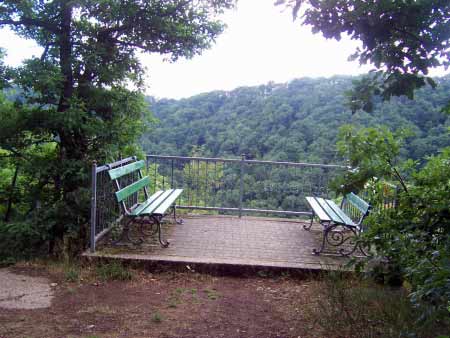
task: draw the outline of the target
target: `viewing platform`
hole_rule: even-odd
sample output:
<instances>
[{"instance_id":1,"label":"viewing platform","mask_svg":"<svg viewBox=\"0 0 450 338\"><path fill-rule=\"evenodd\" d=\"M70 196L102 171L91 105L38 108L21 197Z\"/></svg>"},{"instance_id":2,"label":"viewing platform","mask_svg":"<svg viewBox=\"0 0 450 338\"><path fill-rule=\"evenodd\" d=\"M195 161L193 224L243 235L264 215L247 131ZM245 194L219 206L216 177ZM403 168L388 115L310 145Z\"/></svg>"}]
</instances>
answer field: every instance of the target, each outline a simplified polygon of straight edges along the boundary
<instances>
[{"instance_id":1,"label":"viewing platform","mask_svg":"<svg viewBox=\"0 0 450 338\"><path fill-rule=\"evenodd\" d=\"M343 270L350 259L345 257L312 254L313 249L319 247L321 242L322 226L314 224L311 231L304 230L303 225L310 222L307 218L301 219L290 219L244 216L240 218L236 216L210 215L182 215L183 224L166 223L163 227L164 236L171 244L166 248L161 247L156 238L150 237L144 243L137 245L112 246L109 236L104 237L97 245L95 253L85 252L84 257L95 259L117 259L122 261L161 266L177 266L184 269L199 271L228 272L226 271L293 270L302 272L326 270Z\"/></svg>"}]
</instances>

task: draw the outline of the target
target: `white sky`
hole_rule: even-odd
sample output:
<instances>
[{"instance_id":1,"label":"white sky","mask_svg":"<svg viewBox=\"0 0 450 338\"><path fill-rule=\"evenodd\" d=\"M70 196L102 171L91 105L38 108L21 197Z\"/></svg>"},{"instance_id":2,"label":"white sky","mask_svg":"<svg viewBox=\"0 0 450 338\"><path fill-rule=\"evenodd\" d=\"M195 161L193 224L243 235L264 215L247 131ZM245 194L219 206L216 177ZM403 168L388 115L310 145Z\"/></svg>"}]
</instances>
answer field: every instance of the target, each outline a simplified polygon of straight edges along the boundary
<instances>
[{"instance_id":1,"label":"white sky","mask_svg":"<svg viewBox=\"0 0 450 338\"><path fill-rule=\"evenodd\" d=\"M356 48L357 42L346 39L339 41L327 40L318 34L312 35L310 27L301 26L299 21L293 22L290 11L272 5L276 0L239 0L237 9L227 12L223 18L228 26L227 30L220 36L210 50L206 51L190 60L181 59L174 63L164 62L161 55L141 55L141 61L147 68L147 94L157 97L180 98L214 90L230 90L240 86L249 86L263 84L272 81L277 82L286 82L298 77L327 77L338 74L353 75L368 72L369 66L360 67L358 62L347 62L348 57ZM40 55L40 50L33 42L17 38L14 34L6 30L1 30L0 46L7 49L8 55L5 61L11 65L18 65L26 58L32 55ZM441 69L433 71L431 75L442 75L447 72Z\"/></svg>"}]
</instances>

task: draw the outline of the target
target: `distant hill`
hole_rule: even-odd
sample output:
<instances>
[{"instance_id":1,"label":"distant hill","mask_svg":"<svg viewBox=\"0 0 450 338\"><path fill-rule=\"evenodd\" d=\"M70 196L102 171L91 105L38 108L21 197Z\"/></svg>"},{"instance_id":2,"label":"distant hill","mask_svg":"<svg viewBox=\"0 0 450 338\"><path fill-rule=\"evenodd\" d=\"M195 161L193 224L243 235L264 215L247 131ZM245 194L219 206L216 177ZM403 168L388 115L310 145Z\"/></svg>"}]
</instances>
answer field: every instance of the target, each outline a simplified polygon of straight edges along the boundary
<instances>
[{"instance_id":1,"label":"distant hill","mask_svg":"<svg viewBox=\"0 0 450 338\"><path fill-rule=\"evenodd\" d=\"M283 84L270 84L253 87L242 87L229 92L221 91L211 92L180 100L147 98L152 111L159 121L142 139L144 149L147 153L173 155L190 155L194 154L207 156L236 157L246 153L251 158L290 161L338 162L335 146L338 129L341 125L349 123L366 126L384 124L394 130L398 128L409 128L416 134L407 141L403 154L414 159L421 159L430 154L437 152L441 147L450 145L450 137L446 129L450 124L450 116L441 112L442 107L450 100L450 76L436 79L438 86L435 90L428 87L418 91L414 101L402 97L393 99L386 103L378 103L374 113L357 112L354 116L345 105L345 92L351 89L353 77L336 76L331 78L302 78Z\"/></svg>"}]
</instances>

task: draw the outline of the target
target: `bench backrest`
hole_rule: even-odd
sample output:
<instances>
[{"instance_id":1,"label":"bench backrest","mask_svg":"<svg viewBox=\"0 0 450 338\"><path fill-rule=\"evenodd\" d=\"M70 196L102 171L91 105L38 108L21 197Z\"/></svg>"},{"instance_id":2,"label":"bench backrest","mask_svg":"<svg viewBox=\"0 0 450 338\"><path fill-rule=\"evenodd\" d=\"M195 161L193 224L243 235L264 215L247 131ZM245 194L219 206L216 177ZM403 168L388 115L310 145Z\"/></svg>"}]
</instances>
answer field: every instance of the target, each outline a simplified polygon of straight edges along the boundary
<instances>
[{"instance_id":1,"label":"bench backrest","mask_svg":"<svg viewBox=\"0 0 450 338\"><path fill-rule=\"evenodd\" d=\"M365 217L369 214L370 210L370 204L365 201L354 193L348 193L344 198L341 205L341 209L360 227Z\"/></svg>"},{"instance_id":2,"label":"bench backrest","mask_svg":"<svg viewBox=\"0 0 450 338\"><path fill-rule=\"evenodd\" d=\"M116 188L115 196L118 202L121 206L124 212L127 213L138 203L138 195L141 190L144 192L146 200L149 198L147 188L150 184L150 180L148 176L143 176L141 171L145 166L145 161L141 160L142 161L137 161L124 166L109 170L108 173L111 180L114 180ZM136 173L137 173L137 178L132 176Z\"/></svg>"}]
</instances>

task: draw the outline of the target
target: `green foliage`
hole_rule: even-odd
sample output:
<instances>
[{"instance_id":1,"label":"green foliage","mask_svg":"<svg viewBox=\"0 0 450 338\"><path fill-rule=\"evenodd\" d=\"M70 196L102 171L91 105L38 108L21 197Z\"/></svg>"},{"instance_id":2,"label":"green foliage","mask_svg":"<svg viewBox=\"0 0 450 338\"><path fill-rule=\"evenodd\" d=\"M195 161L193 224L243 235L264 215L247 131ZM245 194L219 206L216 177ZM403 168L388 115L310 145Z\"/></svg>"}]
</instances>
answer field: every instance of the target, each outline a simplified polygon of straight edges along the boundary
<instances>
[{"instance_id":1,"label":"green foliage","mask_svg":"<svg viewBox=\"0 0 450 338\"><path fill-rule=\"evenodd\" d=\"M448 77L437 79L439 86L436 90L425 88L418 91L415 102L404 98L396 98L377 106L372 114L361 112L352 115L343 105L345 93L352 85L352 78L336 76L330 79L300 79L284 84L269 84L264 86L241 88L228 92L212 92L181 100L156 100L148 98L153 111L160 120L158 126L141 139L147 153L172 155L240 158L243 153L248 159L347 164L348 152L338 155L336 144L340 126L352 123L360 127L385 124L392 128L391 143L384 148L392 158L391 165L402 175L409 170L399 164L410 158L423 164L425 155L436 153L441 147L450 145L450 135L445 131L450 124L450 117L441 111L442 105L450 99L450 83ZM326 173L331 177L337 174L336 170L325 171L321 170L279 167L274 168L245 164L243 177L244 189L243 203L246 208L256 208L300 211L307 210L303 196L308 193L323 194L321 188L327 181ZM175 182L185 185L186 193L181 197L183 205L218 205L236 208L239 204L239 163L214 166L214 163L184 162L184 169L180 167L174 169ZM351 150L354 157L368 152L379 158L378 165L384 167L385 172L390 166L375 154L376 147L362 144L363 148ZM158 166L157 175L165 176L168 183L173 169L169 164ZM357 190L364 185L364 175L382 177L371 169L370 173L358 172L362 182L347 190ZM406 138L407 142L400 142L394 138L400 135ZM379 140L371 140L383 145L381 137ZM351 164L358 167L355 158ZM157 177L157 182L162 183L161 177ZM151 176L155 168L152 163ZM368 134L366 138L377 136ZM345 186L345 181L338 184Z\"/></svg>"},{"instance_id":2,"label":"green foliage","mask_svg":"<svg viewBox=\"0 0 450 338\"><path fill-rule=\"evenodd\" d=\"M45 253L47 248L42 244L47 240L48 232L48 228L40 225L34 222L29 222L25 221L21 222L10 222L6 223L0 220L0 262L5 261L13 261L23 259L29 259L40 253Z\"/></svg>"},{"instance_id":3,"label":"green foliage","mask_svg":"<svg viewBox=\"0 0 450 338\"><path fill-rule=\"evenodd\" d=\"M449 328L450 323L445 324L438 321L436 317L431 317L426 320L420 320L421 312L410 303L406 290L399 288L388 288L361 280L353 280L346 278L339 273L330 273L324 277L323 285L320 289L321 294L307 312L323 331L328 334L338 332L340 336L351 337L433 337L441 333L446 333Z\"/></svg>"},{"instance_id":4,"label":"green foliage","mask_svg":"<svg viewBox=\"0 0 450 338\"><path fill-rule=\"evenodd\" d=\"M63 249L68 253L78 252L86 245L89 204L89 168L93 159L103 163L118 157L140 152L139 138L151 121L148 109L141 94L144 72L138 60L137 51L163 54L171 60L196 55L209 46L223 29L223 25L216 16L235 3L231 0L208 1L204 0L194 2L177 0L144 2L140 1L87 1L77 2L65 0L61 1L3 1L0 7L0 28L7 26L21 36L33 40L44 49L43 54L26 61L17 69L9 69L2 64L3 50L0 51L0 90L8 85L8 101L0 95L0 183L2 192L0 199L7 202L6 210L2 205L0 212L5 222L31 222L33 228L42 230L47 226L47 231L41 235L43 241L49 241L49 252L60 254ZM0 231L9 232L10 225L2 225ZM70 241L62 240L67 234Z\"/></svg>"},{"instance_id":5,"label":"green foliage","mask_svg":"<svg viewBox=\"0 0 450 338\"><path fill-rule=\"evenodd\" d=\"M329 79L299 79L283 84L269 84L264 86L241 88L228 92L216 91L181 100L157 100L147 98L156 117L160 119L159 125L141 139L147 153L190 156L196 149L202 149L202 156L240 158L241 154L246 154L248 158L301 162L335 163L342 160L337 155L336 143L340 126L350 123L360 126L386 125L397 133L398 128L412 130L414 135L408 137L408 142L403 144L399 155L401 159L410 158L421 161L426 156L437 152L440 148L450 145L450 136L446 131L450 124L450 116L440 110L450 99L450 77L435 79L440 84L435 90L424 88L418 91L414 102L404 98L395 98L388 102L376 105L371 115L362 112L352 115L343 103L347 92L352 86L352 81L357 78L337 76Z\"/></svg>"},{"instance_id":6,"label":"green foliage","mask_svg":"<svg viewBox=\"0 0 450 338\"><path fill-rule=\"evenodd\" d=\"M424 318L432 316L444 321L448 318L448 299L450 299L450 230L450 176L450 147L444 148L439 154L429 157L427 163L421 168L417 168L413 161L407 161L397 169L394 162L399 153L399 142L390 131L383 129L378 131L372 128L362 129L355 133L351 128L345 128L341 135L340 148L341 152L348 152L353 164L357 166L357 171L349 173L345 176L343 189L363 188L367 182L376 182L382 180L395 181L404 188L399 192L397 206L388 210L377 204L383 201L380 196L385 192L372 183L372 202L375 208L368 220L367 240L375 246L379 257L387 257L394 270L398 272L412 285L411 300L421 311Z\"/></svg>"},{"instance_id":7,"label":"green foliage","mask_svg":"<svg viewBox=\"0 0 450 338\"><path fill-rule=\"evenodd\" d=\"M335 0L331 1L279 0L275 3L291 7L295 19L301 10L302 16L302 24L311 25L314 33L321 32L325 38L340 40L344 34L362 43L350 58L364 64L371 63L374 67L374 76L367 77L370 85L361 87L356 86L353 91L353 104L356 97L362 103L352 108L360 108L370 111L372 107L372 94L379 94L386 100L394 96L405 95L412 98L416 89L420 88L428 84L433 87L437 84L428 75L429 69L439 66L448 66L450 62L450 57L448 50L450 43L450 27L448 23L450 16L450 4L446 1L436 0L416 1Z\"/></svg>"},{"instance_id":8,"label":"green foliage","mask_svg":"<svg viewBox=\"0 0 450 338\"><path fill-rule=\"evenodd\" d=\"M152 322L157 323L161 323L163 321L163 317L159 311L157 311L153 313L151 317Z\"/></svg>"},{"instance_id":9,"label":"green foliage","mask_svg":"<svg viewBox=\"0 0 450 338\"><path fill-rule=\"evenodd\" d=\"M395 177L402 179L398 170L395 166L398 164L400 150L406 132L400 130L395 136L387 127L381 127L375 128L371 127L359 129L351 125L346 125L340 128L337 145L338 151L347 158L352 169L339 178L334 182L335 188L339 193L357 192L363 190L368 181L374 184L380 179L391 179Z\"/></svg>"},{"instance_id":10,"label":"green foliage","mask_svg":"<svg viewBox=\"0 0 450 338\"><path fill-rule=\"evenodd\" d=\"M210 301L211 300L215 300L219 299L221 295L220 294L217 290L213 289L205 289L204 292Z\"/></svg>"},{"instance_id":11,"label":"green foliage","mask_svg":"<svg viewBox=\"0 0 450 338\"><path fill-rule=\"evenodd\" d=\"M80 278L80 272L78 268L74 266L67 266L64 270L64 277L66 281L71 282L78 282Z\"/></svg>"},{"instance_id":12,"label":"green foliage","mask_svg":"<svg viewBox=\"0 0 450 338\"><path fill-rule=\"evenodd\" d=\"M450 299L450 286L448 282L450 278L450 209L448 202L450 198L450 173L448 169L450 164L450 148L445 148L441 154L431 157L423 169L413 172L410 179L408 191L400 194L399 207L394 212L373 216L370 236L372 237L380 253L389 257L403 268L404 275L413 286L412 300L416 305L431 304L434 311L448 314L448 299Z\"/></svg>"},{"instance_id":13,"label":"green foliage","mask_svg":"<svg viewBox=\"0 0 450 338\"><path fill-rule=\"evenodd\" d=\"M96 271L98 277L103 281L120 280L122 281L131 280L133 277L132 273L121 264L117 262L112 262L110 263L104 264L97 266Z\"/></svg>"}]
</instances>

